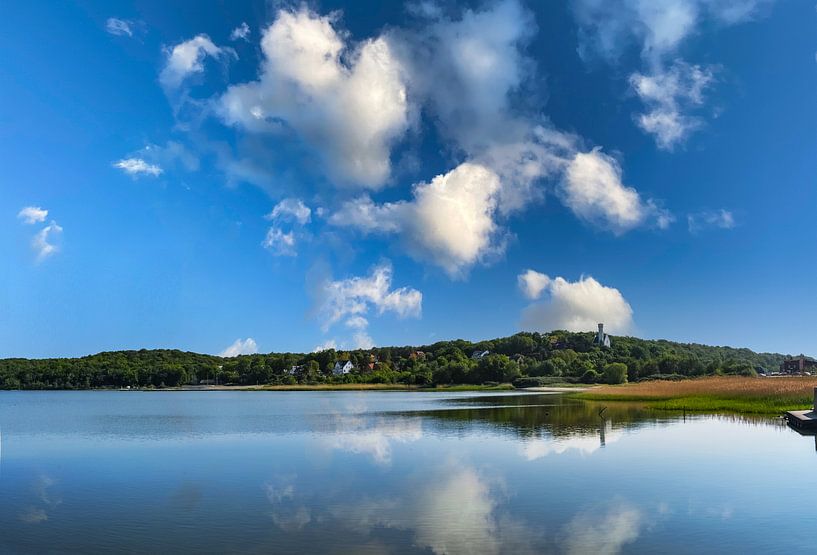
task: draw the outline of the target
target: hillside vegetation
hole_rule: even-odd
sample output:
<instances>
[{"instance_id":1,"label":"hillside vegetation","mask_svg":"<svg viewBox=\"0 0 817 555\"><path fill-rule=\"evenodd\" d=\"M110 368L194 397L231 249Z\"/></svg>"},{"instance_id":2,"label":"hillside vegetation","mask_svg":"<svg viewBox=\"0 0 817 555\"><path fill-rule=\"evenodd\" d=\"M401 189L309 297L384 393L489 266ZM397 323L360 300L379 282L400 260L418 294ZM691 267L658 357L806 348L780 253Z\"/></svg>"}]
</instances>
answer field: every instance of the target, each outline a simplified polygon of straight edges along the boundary
<instances>
[{"instance_id":1,"label":"hillside vegetation","mask_svg":"<svg viewBox=\"0 0 817 555\"><path fill-rule=\"evenodd\" d=\"M206 380L216 380L221 384L255 385L270 384L363 383L425 385L503 383L512 382L520 386L542 385L559 382L610 383L632 382L647 378L672 379L722 374L753 376L758 369L776 369L785 356L779 354L757 353L750 350L614 336L611 348L601 348L593 344L594 334L557 331L549 333L521 333L508 337L474 343L462 340L444 341L417 347L388 347L349 351L328 350L310 354L278 353L245 355L230 358L172 350L146 350L106 352L79 358L39 359L0 359L0 389L82 389L112 387L171 387ZM348 375L332 376L332 368L338 360L351 360L356 369ZM489 351L488 355L478 359L471 357L475 351Z\"/></svg>"}]
</instances>

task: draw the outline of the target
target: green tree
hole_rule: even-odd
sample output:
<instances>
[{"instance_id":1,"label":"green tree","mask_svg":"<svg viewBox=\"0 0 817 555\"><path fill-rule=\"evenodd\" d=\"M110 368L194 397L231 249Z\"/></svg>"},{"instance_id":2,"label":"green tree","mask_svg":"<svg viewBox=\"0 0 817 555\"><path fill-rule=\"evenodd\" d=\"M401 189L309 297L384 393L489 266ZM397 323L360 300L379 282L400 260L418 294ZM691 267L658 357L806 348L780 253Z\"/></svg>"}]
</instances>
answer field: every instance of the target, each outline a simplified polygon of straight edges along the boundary
<instances>
[{"instance_id":1,"label":"green tree","mask_svg":"<svg viewBox=\"0 0 817 555\"><path fill-rule=\"evenodd\" d=\"M610 384L619 384L626 383L628 378L628 368L626 364L617 362L605 365L603 374L605 383Z\"/></svg>"},{"instance_id":2,"label":"green tree","mask_svg":"<svg viewBox=\"0 0 817 555\"><path fill-rule=\"evenodd\" d=\"M581 377L581 382L586 384L595 383L599 381L600 376L598 372L591 368L586 370Z\"/></svg>"}]
</instances>

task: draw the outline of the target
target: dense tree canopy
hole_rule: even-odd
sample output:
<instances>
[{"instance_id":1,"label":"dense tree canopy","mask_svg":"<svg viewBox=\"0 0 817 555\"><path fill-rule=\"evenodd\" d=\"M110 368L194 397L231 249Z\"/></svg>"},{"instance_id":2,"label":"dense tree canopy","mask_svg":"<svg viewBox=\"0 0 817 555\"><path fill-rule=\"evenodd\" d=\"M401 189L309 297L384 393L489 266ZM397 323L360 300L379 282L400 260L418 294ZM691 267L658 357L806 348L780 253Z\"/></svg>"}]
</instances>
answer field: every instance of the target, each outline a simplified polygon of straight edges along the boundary
<instances>
[{"instance_id":1,"label":"dense tree canopy","mask_svg":"<svg viewBox=\"0 0 817 555\"><path fill-rule=\"evenodd\" d=\"M776 369L785 356L778 354L756 353L751 350L615 336L609 349L593 345L593 334L556 331L547 334L521 333L508 337L474 343L462 340L446 341L419 347L388 347L348 351L328 350L310 354L280 353L245 355L229 358L171 350L149 350L106 352L80 358L48 359L0 359L0 389L82 389L108 387L170 387L201 382L243 385L337 383L399 383L419 385L450 384L477 384L528 379L619 383L657 377L690 377L715 374L753 375L759 369ZM350 360L356 369L350 374L334 377L332 370L336 362ZM489 353L481 358L473 354L485 351Z\"/></svg>"}]
</instances>

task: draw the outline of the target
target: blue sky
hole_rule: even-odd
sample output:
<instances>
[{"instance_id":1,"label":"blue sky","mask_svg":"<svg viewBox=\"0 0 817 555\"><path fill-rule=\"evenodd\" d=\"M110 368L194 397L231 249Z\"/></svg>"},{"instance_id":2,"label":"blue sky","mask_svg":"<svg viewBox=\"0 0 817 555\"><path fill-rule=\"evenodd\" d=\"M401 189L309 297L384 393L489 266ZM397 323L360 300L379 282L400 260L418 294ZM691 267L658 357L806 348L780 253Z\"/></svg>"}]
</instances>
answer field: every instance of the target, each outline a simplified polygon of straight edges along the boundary
<instances>
[{"instance_id":1,"label":"blue sky","mask_svg":"<svg viewBox=\"0 0 817 555\"><path fill-rule=\"evenodd\" d=\"M343 348L427 343L451 338L486 339L525 330L588 329L603 320L611 333L749 347L758 350L816 354L810 315L817 310L814 213L817 140L815 5L767 0L574 0L563 4L502 0L482 3L427 2L203 3L194 10L165 2L16 3L4 9L0 37L0 142L0 356L71 356L125 348L177 348L202 352L310 351L322 345Z\"/></svg>"}]
</instances>

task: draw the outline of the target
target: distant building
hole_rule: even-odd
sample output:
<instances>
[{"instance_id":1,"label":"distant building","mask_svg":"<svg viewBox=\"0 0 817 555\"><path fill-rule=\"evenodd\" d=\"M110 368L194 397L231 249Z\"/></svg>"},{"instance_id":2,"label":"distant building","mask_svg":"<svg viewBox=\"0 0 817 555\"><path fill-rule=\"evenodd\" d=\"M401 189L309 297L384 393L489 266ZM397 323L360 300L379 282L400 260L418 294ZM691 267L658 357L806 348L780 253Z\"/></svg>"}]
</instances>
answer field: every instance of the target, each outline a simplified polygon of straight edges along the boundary
<instances>
[{"instance_id":1,"label":"distant building","mask_svg":"<svg viewBox=\"0 0 817 555\"><path fill-rule=\"evenodd\" d=\"M594 340L594 344L604 347L609 348L611 345L610 336L604 333L604 324L599 322L598 327L598 332Z\"/></svg>"},{"instance_id":2,"label":"distant building","mask_svg":"<svg viewBox=\"0 0 817 555\"><path fill-rule=\"evenodd\" d=\"M479 360L489 355L491 353L490 352L486 350L482 351L477 350L472 353L471 358L475 360Z\"/></svg>"},{"instance_id":3,"label":"distant building","mask_svg":"<svg viewBox=\"0 0 817 555\"><path fill-rule=\"evenodd\" d=\"M293 376L298 374L302 372L303 368L304 368L303 365L292 365L287 371L288 374Z\"/></svg>"},{"instance_id":4,"label":"distant building","mask_svg":"<svg viewBox=\"0 0 817 555\"><path fill-rule=\"evenodd\" d=\"M345 361L337 361L334 366L332 371L334 375L343 375L348 374L355 368L351 361L347 360Z\"/></svg>"},{"instance_id":5,"label":"distant building","mask_svg":"<svg viewBox=\"0 0 817 555\"><path fill-rule=\"evenodd\" d=\"M372 372L375 368L375 367L379 365L379 361L376 355L372 354L371 353L369 357L369 361L367 364L368 369Z\"/></svg>"},{"instance_id":6,"label":"distant building","mask_svg":"<svg viewBox=\"0 0 817 555\"><path fill-rule=\"evenodd\" d=\"M817 369L817 360L802 354L798 357L790 357L781 362L780 367L780 372L786 374L800 374L813 369Z\"/></svg>"}]
</instances>

